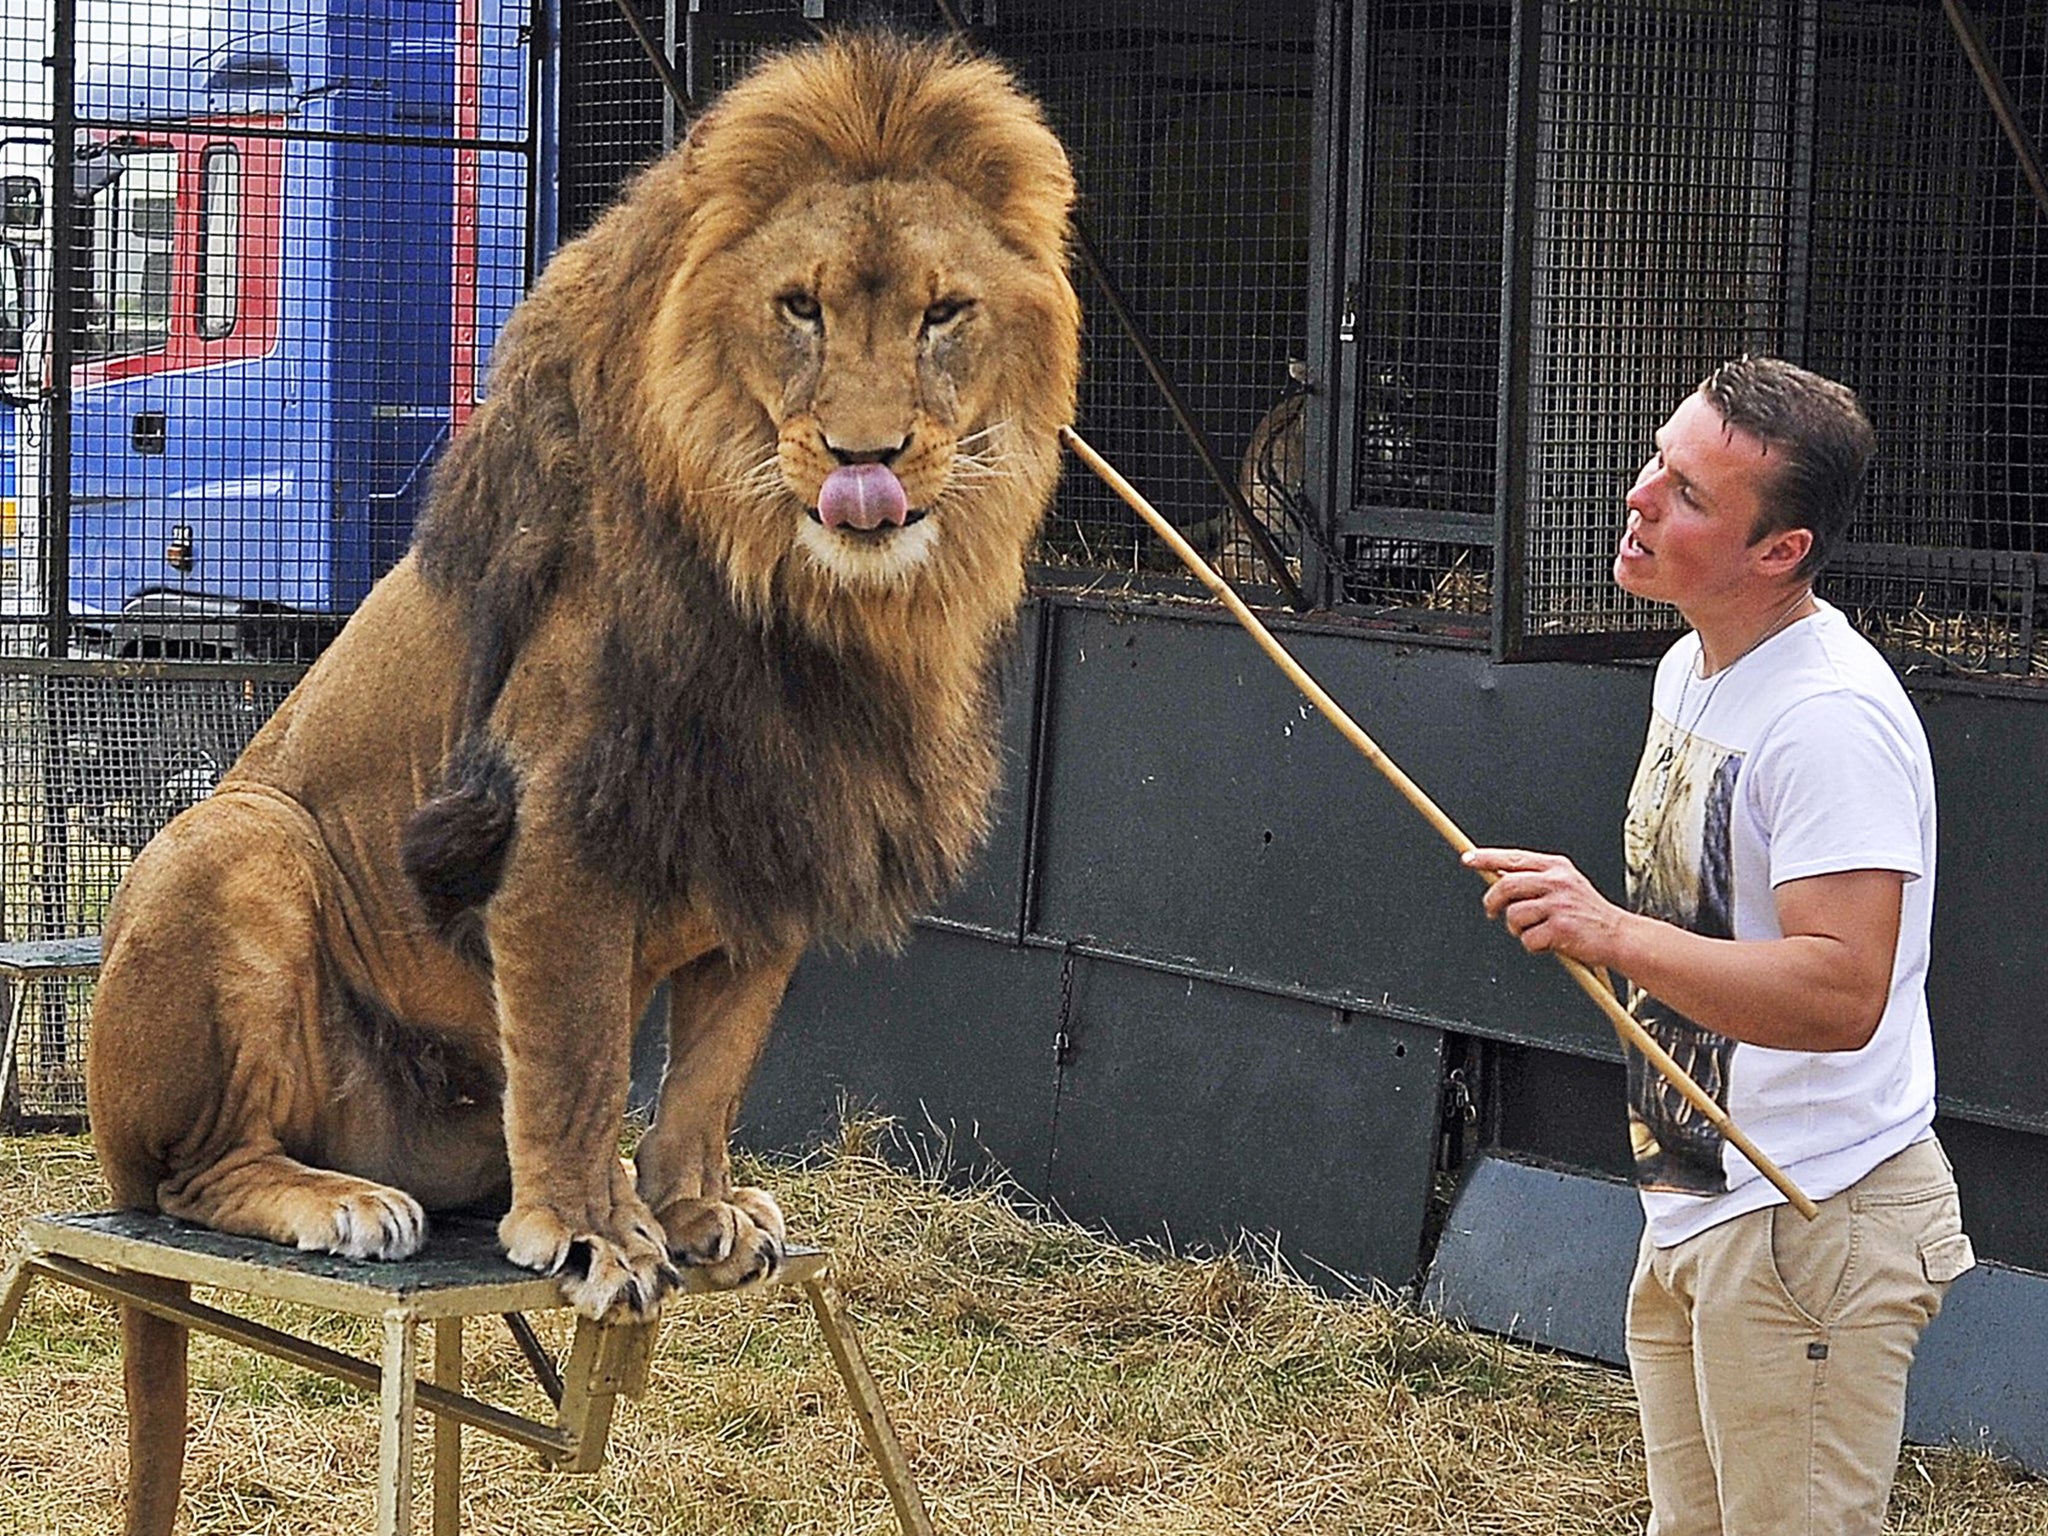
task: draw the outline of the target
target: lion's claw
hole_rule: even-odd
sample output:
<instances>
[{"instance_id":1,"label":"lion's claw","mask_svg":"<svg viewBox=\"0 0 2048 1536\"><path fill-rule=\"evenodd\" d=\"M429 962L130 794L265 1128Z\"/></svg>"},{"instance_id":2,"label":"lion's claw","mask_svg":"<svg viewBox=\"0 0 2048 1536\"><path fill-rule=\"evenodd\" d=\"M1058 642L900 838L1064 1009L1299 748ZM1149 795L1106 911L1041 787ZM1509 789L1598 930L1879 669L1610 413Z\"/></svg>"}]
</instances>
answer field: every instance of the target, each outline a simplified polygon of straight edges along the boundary
<instances>
[{"instance_id":1,"label":"lion's claw","mask_svg":"<svg viewBox=\"0 0 2048 1536\"><path fill-rule=\"evenodd\" d=\"M596 1233L573 1230L546 1208L515 1206L500 1223L499 1238L511 1263L557 1278L563 1298L580 1314L598 1321L650 1318L658 1313L663 1298L681 1285L681 1276L660 1245L645 1236L645 1223L630 1220L624 1241Z\"/></svg>"},{"instance_id":2,"label":"lion's claw","mask_svg":"<svg viewBox=\"0 0 2048 1536\"><path fill-rule=\"evenodd\" d=\"M764 1191L750 1186L733 1189L726 1200L687 1199L674 1202L662 1212L661 1221L671 1256L715 1289L731 1289L767 1281L779 1273L787 1257L786 1225L778 1204Z\"/></svg>"},{"instance_id":3,"label":"lion's claw","mask_svg":"<svg viewBox=\"0 0 2048 1536\"><path fill-rule=\"evenodd\" d=\"M333 1200L307 1200L296 1224L296 1244L301 1250L327 1252L354 1259L399 1260L413 1256L425 1243L427 1226L426 1214L416 1199L402 1190L365 1184L361 1190Z\"/></svg>"}]
</instances>

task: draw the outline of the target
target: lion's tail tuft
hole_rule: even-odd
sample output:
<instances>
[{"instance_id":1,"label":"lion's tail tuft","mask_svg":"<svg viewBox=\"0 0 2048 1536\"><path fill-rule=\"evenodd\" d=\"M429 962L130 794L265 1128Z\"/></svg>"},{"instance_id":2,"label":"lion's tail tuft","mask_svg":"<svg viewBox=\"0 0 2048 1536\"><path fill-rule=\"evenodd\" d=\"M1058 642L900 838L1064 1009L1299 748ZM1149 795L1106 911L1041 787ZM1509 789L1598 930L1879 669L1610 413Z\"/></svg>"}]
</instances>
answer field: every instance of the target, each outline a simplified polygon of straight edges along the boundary
<instances>
[{"instance_id":1,"label":"lion's tail tuft","mask_svg":"<svg viewBox=\"0 0 2048 1536\"><path fill-rule=\"evenodd\" d=\"M473 737L458 747L444 770L443 787L413 814L405 829L401 849L402 865L436 927L447 930L465 913L484 905L498 889L516 830L519 792L517 774L498 743Z\"/></svg>"}]
</instances>

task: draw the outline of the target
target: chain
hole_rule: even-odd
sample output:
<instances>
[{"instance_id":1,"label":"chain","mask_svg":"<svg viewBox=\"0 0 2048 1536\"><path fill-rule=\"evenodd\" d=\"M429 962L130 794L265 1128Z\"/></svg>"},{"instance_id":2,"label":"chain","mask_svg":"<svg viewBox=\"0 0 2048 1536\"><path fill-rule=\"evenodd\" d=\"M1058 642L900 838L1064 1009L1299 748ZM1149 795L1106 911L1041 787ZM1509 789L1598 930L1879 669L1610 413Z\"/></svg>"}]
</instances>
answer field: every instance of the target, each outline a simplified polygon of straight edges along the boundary
<instances>
[{"instance_id":1,"label":"chain","mask_svg":"<svg viewBox=\"0 0 2048 1536\"><path fill-rule=\"evenodd\" d=\"M1063 948L1059 988L1059 1006L1055 1038L1055 1058L1057 1064L1063 1066L1071 1059L1073 1044L1070 1026L1074 962L1073 941L1068 939Z\"/></svg>"}]
</instances>

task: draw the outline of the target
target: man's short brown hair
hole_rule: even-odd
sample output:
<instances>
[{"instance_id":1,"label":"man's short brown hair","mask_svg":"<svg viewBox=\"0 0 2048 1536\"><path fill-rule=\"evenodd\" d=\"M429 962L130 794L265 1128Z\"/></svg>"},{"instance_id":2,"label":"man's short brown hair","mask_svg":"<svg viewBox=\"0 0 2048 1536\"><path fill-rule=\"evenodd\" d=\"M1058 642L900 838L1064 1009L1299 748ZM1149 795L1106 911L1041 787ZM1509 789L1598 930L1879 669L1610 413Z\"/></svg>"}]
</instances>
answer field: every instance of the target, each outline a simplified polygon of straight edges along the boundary
<instances>
[{"instance_id":1,"label":"man's short brown hair","mask_svg":"<svg viewBox=\"0 0 2048 1536\"><path fill-rule=\"evenodd\" d=\"M1727 424L1761 440L1776 464L1762 497L1762 508L1750 541L1802 527L1813 533L1813 545L1796 574L1811 578L1842 538L1862 496L1876 435L1852 389L1773 356L1747 355L1717 367L1698 388Z\"/></svg>"}]
</instances>

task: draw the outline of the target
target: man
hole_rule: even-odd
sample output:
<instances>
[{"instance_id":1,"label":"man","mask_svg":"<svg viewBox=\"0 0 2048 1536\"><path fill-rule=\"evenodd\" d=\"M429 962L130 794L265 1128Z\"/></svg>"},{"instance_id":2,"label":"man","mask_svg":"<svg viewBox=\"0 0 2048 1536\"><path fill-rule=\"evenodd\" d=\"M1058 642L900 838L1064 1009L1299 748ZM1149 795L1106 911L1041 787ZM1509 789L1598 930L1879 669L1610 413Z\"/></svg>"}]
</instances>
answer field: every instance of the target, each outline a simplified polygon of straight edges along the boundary
<instances>
[{"instance_id":1,"label":"man","mask_svg":"<svg viewBox=\"0 0 2048 1536\"><path fill-rule=\"evenodd\" d=\"M1929 752L1917 716L1887 664L1811 586L1858 502L1875 437L1850 390L1778 359L1749 357L1719 367L1656 433L1656 450L1631 487L1613 575L1626 591L1675 606L1691 628L1658 667L1647 744L1630 793L1626 830L1629 907L1608 903L1566 858L1514 849L1475 849L1466 862L1498 876L1484 903L1531 952L1555 951L1628 977L1631 1011L1821 1209L1810 1224L1638 1056L1629 1063L1630 1124L1646 1228L1630 1293L1627 1340L1645 1434L1653 1536L1876 1536L1896 1466L1910 1358L1949 1283L1974 1263L1949 1165L1933 1135L1934 1063L1924 990L1935 873L1935 800Z\"/></svg>"}]
</instances>

